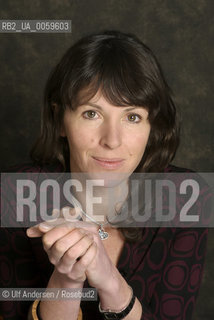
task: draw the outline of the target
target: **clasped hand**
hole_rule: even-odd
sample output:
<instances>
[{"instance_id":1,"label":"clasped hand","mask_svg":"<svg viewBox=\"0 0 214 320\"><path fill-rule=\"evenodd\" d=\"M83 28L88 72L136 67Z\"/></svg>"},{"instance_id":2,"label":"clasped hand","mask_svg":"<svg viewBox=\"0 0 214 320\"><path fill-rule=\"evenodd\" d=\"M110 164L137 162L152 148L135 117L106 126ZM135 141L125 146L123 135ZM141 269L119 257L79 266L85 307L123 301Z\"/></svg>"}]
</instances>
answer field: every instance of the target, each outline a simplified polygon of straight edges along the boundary
<instances>
[{"instance_id":1,"label":"clasped hand","mask_svg":"<svg viewBox=\"0 0 214 320\"><path fill-rule=\"evenodd\" d=\"M91 223L88 223L80 221L75 221L71 222L61 216L56 219L44 222L27 229L27 235L30 237L42 237L43 246L48 256L51 263L55 266L55 270L69 281L78 282L84 282L86 278L91 286L100 289L107 286L111 279L115 267L111 261L98 234L97 227Z\"/></svg>"}]
</instances>

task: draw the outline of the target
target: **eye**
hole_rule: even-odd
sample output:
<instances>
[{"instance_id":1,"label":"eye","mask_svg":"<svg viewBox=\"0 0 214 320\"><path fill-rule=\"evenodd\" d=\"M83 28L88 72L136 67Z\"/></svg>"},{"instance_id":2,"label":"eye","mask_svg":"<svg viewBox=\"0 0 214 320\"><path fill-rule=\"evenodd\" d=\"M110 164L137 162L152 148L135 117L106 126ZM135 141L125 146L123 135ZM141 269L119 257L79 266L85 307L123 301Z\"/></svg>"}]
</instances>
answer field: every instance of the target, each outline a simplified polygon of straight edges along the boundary
<instances>
[{"instance_id":1,"label":"eye","mask_svg":"<svg viewBox=\"0 0 214 320\"><path fill-rule=\"evenodd\" d=\"M95 116L98 116L96 112L92 110L87 110L89 111L85 111L83 114L84 118L89 119L96 119L97 117Z\"/></svg>"},{"instance_id":2,"label":"eye","mask_svg":"<svg viewBox=\"0 0 214 320\"><path fill-rule=\"evenodd\" d=\"M137 123L141 121L142 117L140 115L136 114L129 114L127 117L128 121L133 123Z\"/></svg>"}]
</instances>

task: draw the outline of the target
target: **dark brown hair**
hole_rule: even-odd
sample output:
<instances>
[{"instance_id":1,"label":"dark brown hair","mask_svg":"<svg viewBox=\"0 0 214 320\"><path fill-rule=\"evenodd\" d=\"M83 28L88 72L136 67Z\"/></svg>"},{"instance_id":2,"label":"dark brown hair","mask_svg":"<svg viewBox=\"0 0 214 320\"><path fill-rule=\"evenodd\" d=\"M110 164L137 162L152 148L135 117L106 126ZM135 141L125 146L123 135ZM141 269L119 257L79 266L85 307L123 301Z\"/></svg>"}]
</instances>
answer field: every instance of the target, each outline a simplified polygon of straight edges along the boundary
<instances>
[{"instance_id":1,"label":"dark brown hair","mask_svg":"<svg viewBox=\"0 0 214 320\"><path fill-rule=\"evenodd\" d=\"M45 89L41 133L31 152L31 158L39 164L51 163L57 160L63 165L65 171L69 171L69 149L67 139L60 136L60 131L62 124L64 112L66 108L74 109L90 100L100 88L103 95L111 104L121 106L129 105L140 106L148 110L148 118L151 126L151 130L147 146L142 159L135 172L162 172L174 158L179 142L179 129L175 106L171 97L171 91L165 80L160 66L152 51L135 36L116 31L107 31L97 34L93 34L85 37L69 48L60 61L50 74Z\"/></svg>"}]
</instances>

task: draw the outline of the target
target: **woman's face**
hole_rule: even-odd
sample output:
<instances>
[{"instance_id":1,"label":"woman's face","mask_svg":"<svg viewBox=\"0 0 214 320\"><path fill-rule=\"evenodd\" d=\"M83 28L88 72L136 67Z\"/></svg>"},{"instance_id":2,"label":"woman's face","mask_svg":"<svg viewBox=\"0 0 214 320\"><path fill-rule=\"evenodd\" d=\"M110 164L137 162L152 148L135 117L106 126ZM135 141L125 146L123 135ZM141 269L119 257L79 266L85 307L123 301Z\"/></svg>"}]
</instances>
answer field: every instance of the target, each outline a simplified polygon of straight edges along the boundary
<instances>
[{"instance_id":1,"label":"woman's face","mask_svg":"<svg viewBox=\"0 0 214 320\"><path fill-rule=\"evenodd\" d=\"M127 173L131 174L137 167L142 157L146 147L150 132L150 125L148 119L148 112L141 107L124 106L120 107L112 105L98 92L87 104L80 106L74 111L66 110L64 116L64 125L61 132L62 136L66 136L68 140L70 151L70 168L71 172L76 172L97 173L104 172Z\"/></svg>"}]
</instances>

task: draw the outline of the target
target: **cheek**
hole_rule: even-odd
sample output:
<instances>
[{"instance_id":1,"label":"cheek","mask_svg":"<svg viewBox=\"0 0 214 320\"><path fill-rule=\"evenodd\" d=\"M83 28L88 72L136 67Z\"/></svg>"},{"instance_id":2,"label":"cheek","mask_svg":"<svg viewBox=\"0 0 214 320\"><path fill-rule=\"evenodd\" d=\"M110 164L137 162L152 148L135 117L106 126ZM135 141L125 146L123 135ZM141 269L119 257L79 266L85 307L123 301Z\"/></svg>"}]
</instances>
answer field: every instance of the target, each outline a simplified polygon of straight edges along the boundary
<instances>
[{"instance_id":1,"label":"cheek","mask_svg":"<svg viewBox=\"0 0 214 320\"><path fill-rule=\"evenodd\" d=\"M134 139L130 139L126 141L129 141L129 150L130 154L135 155L141 157L146 147L148 141L149 135L150 130L147 130L147 131L143 133L135 134Z\"/></svg>"},{"instance_id":2,"label":"cheek","mask_svg":"<svg viewBox=\"0 0 214 320\"><path fill-rule=\"evenodd\" d=\"M90 130L75 130L75 129L69 132L68 132L67 136L69 143L70 148L74 149L74 148L78 150L76 151L83 151L87 149L95 143L95 137L90 134Z\"/></svg>"},{"instance_id":3,"label":"cheek","mask_svg":"<svg viewBox=\"0 0 214 320\"><path fill-rule=\"evenodd\" d=\"M134 150L136 155L140 157L142 157L142 155L146 147L146 144L147 140L145 139L140 138L136 138L135 143L133 147Z\"/></svg>"}]
</instances>

